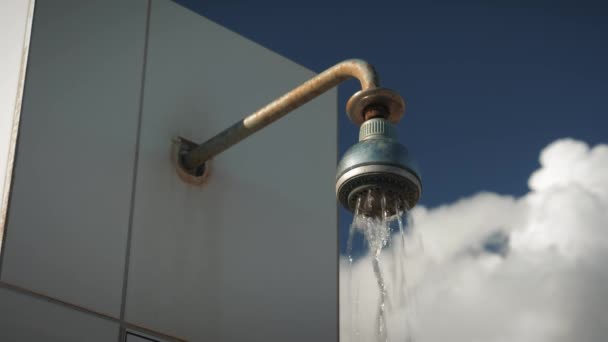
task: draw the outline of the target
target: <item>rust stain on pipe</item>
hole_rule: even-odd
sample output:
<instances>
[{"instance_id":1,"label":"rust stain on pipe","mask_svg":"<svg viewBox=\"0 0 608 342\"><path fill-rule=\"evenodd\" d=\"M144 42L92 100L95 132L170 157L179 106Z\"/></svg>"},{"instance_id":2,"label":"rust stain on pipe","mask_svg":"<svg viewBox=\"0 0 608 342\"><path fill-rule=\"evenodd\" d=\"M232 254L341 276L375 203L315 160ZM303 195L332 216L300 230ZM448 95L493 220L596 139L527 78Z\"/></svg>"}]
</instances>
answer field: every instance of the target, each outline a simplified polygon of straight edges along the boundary
<instances>
[{"instance_id":1,"label":"rust stain on pipe","mask_svg":"<svg viewBox=\"0 0 608 342\"><path fill-rule=\"evenodd\" d=\"M362 90L379 87L378 76L372 65L363 60L352 59L341 62L321 73L235 124L207 141L197 146L184 156L183 162L188 169L194 169L208 160L249 136L263 128L344 81L351 78L355 78L359 80Z\"/></svg>"}]
</instances>

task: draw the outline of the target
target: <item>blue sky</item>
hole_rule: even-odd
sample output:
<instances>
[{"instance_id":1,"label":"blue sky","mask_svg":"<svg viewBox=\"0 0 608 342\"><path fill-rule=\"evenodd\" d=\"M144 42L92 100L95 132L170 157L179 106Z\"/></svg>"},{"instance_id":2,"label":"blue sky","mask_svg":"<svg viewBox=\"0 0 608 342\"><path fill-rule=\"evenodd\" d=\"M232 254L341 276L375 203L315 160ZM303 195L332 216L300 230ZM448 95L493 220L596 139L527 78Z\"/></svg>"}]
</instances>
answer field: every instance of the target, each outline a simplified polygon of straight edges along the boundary
<instances>
[{"instance_id":1,"label":"blue sky","mask_svg":"<svg viewBox=\"0 0 608 342\"><path fill-rule=\"evenodd\" d=\"M322 3L207 1L180 0L209 18L317 72L341 60L354 57L367 59L378 68L385 86L399 90L410 104L405 118L400 124L401 140L415 152L422 167L425 186L422 204L412 211L416 228L411 236L384 249L381 256L391 311L387 330L393 341L435 342L439 341L538 342L605 341L608 334L608 269L604 266L608 256L608 147L606 95L608 91L607 51L608 11L600 2L518 1L471 2L375 3L350 2L342 8L335 1ZM379 292L369 256L362 256L350 267L340 258L340 335L343 342L361 341L353 333L353 325L358 327L364 340L373 341ZM340 154L356 141L357 131L340 111ZM340 109L358 86L354 80L339 88ZM342 249L351 215L341 210ZM356 300L349 294L352 283L356 288ZM4 37L18 36L6 31Z\"/></svg>"},{"instance_id":2,"label":"blue sky","mask_svg":"<svg viewBox=\"0 0 608 342\"><path fill-rule=\"evenodd\" d=\"M433 207L482 191L521 196L528 191L527 178L538 166L538 152L556 138L571 137L594 145L608 140L608 42L608 6L600 2L572 1L494 1L373 2L354 1L310 2L268 1L254 2L180 0L179 2L224 26L313 70L319 72L341 60L354 57L367 59L379 70L383 86L398 90L408 103L406 115L400 124L400 138L412 151L421 165L424 188L421 204ZM341 111L340 116L340 155L356 140L357 130ZM339 87L339 110L358 86L354 80ZM340 209L341 250L344 250L346 230L352 216Z\"/></svg>"}]
</instances>

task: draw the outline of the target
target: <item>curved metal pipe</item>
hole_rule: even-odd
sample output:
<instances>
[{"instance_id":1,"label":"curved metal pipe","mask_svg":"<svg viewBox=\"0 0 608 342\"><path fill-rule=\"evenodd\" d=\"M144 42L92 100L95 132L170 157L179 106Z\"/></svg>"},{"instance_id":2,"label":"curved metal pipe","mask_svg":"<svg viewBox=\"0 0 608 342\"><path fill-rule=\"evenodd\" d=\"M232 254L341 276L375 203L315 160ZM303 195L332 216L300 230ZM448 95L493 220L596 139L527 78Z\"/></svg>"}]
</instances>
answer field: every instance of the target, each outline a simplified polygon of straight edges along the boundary
<instances>
[{"instance_id":1,"label":"curved metal pipe","mask_svg":"<svg viewBox=\"0 0 608 342\"><path fill-rule=\"evenodd\" d=\"M350 59L337 64L316 76L235 124L203 143L193 148L181 157L182 166L190 170L195 170L213 157L275 121L344 81L351 78L355 78L359 80L362 90L368 90L379 86L378 76L372 65L360 59Z\"/></svg>"}]
</instances>

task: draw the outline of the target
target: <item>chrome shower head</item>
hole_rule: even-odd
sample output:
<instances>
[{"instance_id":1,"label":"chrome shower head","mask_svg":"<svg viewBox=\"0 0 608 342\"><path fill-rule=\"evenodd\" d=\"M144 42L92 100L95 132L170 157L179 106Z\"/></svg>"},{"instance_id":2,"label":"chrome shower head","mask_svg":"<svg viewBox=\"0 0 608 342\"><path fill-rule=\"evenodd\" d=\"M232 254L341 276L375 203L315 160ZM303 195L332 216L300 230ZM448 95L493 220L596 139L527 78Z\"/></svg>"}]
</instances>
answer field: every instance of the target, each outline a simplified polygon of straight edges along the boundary
<instances>
[{"instance_id":1,"label":"chrome shower head","mask_svg":"<svg viewBox=\"0 0 608 342\"><path fill-rule=\"evenodd\" d=\"M387 120L382 118L374 118L366 121L360 126L359 142L347 150L337 168L336 194L339 201L348 211L355 212L357 208L357 203L362 203L359 207L359 213L367 216L380 217L385 214L391 216L399 211L413 208L419 200L421 193L421 182L418 170L406 147L397 141L396 127Z\"/></svg>"}]
</instances>

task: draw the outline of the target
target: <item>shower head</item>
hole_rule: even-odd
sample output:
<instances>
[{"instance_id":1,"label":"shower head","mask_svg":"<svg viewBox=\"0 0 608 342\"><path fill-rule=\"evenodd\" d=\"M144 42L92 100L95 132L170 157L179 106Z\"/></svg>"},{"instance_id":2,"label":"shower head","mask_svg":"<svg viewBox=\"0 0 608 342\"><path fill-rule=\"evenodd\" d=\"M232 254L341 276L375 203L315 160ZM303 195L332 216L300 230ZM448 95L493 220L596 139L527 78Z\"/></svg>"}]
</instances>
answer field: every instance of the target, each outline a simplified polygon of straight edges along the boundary
<instances>
[{"instance_id":1,"label":"shower head","mask_svg":"<svg viewBox=\"0 0 608 342\"><path fill-rule=\"evenodd\" d=\"M337 168L336 194L339 201L347 210L371 217L391 216L401 211L413 208L420 198L421 192L421 181L417 168L406 147L397 141L396 127L384 118L374 118L364 121L360 128L359 142L347 150Z\"/></svg>"},{"instance_id":2,"label":"shower head","mask_svg":"<svg viewBox=\"0 0 608 342\"><path fill-rule=\"evenodd\" d=\"M392 90L380 87L377 73L370 64L362 60L354 59L341 62L317 75L201 144L197 144L185 138L177 137L172 148L172 158L180 178L187 183L197 185L205 184L210 172L210 162L212 158L344 81L350 78L356 78L361 86L361 90L355 93L348 101L346 110L349 118L354 124L361 127L359 142L347 151L338 166L336 189L337 198L344 207L352 212L375 217L386 215L393 215L399 211L413 208L419 200L421 192L421 185L419 173L406 148L397 141L394 124L398 123L404 113L405 104L400 95Z\"/></svg>"}]
</instances>

